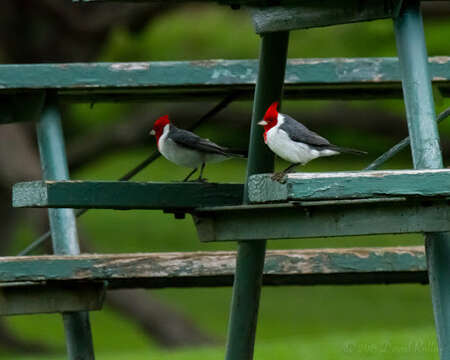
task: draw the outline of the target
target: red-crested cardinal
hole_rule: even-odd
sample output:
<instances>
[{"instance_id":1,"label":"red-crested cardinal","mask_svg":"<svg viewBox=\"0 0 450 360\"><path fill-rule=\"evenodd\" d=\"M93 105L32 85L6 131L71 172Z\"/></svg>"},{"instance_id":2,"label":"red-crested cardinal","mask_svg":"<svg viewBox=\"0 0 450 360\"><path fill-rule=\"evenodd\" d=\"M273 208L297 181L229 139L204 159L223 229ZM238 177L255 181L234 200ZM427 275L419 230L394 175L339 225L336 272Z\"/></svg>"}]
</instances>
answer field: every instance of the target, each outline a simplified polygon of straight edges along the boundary
<instances>
[{"instance_id":1,"label":"red-crested cardinal","mask_svg":"<svg viewBox=\"0 0 450 360\"><path fill-rule=\"evenodd\" d=\"M307 128L299 122L287 115L277 112L278 102L273 102L266 112L263 119L257 124L264 127L264 140L268 147L278 156L292 164L283 171L279 173L275 173L272 177L273 180L280 181L284 176L287 173L298 165L304 165L308 162L319 157L332 156L347 153L361 155L367 154L366 152L348 148L339 147L330 143L329 141Z\"/></svg>"},{"instance_id":2,"label":"red-crested cardinal","mask_svg":"<svg viewBox=\"0 0 450 360\"><path fill-rule=\"evenodd\" d=\"M230 149L218 145L208 139L204 139L189 131L178 128L170 123L169 115L164 115L156 120L150 133L156 137L157 145L159 152L167 159L175 164L193 169L183 181L187 181L200 167L200 174L197 181L203 181L207 180L202 177L204 168L206 163L218 162L229 159L233 157L246 157L246 155L230 151Z\"/></svg>"}]
</instances>

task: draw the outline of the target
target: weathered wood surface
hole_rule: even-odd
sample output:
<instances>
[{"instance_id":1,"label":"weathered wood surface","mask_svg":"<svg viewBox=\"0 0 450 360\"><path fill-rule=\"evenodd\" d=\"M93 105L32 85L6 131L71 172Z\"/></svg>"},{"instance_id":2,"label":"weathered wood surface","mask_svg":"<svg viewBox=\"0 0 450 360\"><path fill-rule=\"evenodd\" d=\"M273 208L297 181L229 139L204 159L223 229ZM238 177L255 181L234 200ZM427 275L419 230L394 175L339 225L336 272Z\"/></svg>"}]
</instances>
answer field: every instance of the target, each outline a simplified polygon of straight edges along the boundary
<instances>
[{"instance_id":1,"label":"weathered wood surface","mask_svg":"<svg viewBox=\"0 0 450 360\"><path fill-rule=\"evenodd\" d=\"M193 209L198 207L224 205L237 205L242 203L243 184L229 184L182 182L167 183L147 182L93 181L35 181L15 184L13 188L13 207L84 208L141 209Z\"/></svg>"},{"instance_id":2,"label":"weathered wood surface","mask_svg":"<svg viewBox=\"0 0 450 360\"><path fill-rule=\"evenodd\" d=\"M353 200L302 202L285 204L253 205L203 209L195 212L195 221L200 241L236 241L262 239L310 238L386 234L414 233L444 231L450 231L450 206L447 200L426 200L408 201L400 199L397 201L386 199L372 201L365 200Z\"/></svg>"},{"instance_id":3,"label":"weathered wood surface","mask_svg":"<svg viewBox=\"0 0 450 360\"><path fill-rule=\"evenodd\" d=\"M131 101L168 99L175 100L200 100L208 98L221 98L233 91L237 91L242 99L252 98L257 74L257 60L205 60L205 61L177 62L100 63L0 65L0 95L20 94L41 89L57 91L62 101ZM285 98L333 98L402 97L401 78L397 58L331 58L327 59L291 59L287 62L285 81ZM429 66L434 84L444 96L450 96L450 57L430 57ZM15 101L20 103L20 98ZM5 102L11 101L6 98Z\"/></svg>"},{"instance_id":4,"label":"weathered wood surface","mask_svg":"<svg viewBox=\"0 0 450 360\"><path fill-rule=\"evenodd\" d=\"M235 252L188 252L184 253L146 253L107 255L52 256L0 257L0 285L18 281L37 282L48 281L49 283L107 281L110 289L128 287L143 287L148 288L171 287L220 286L231 286L235 267ZM426 265L423 247L393 247L385 248L312 249L308 250L282 250L268 251L265 261L264 274L264 284L271 285L296 284L300 285L319 284L426 282Z\"/></svg>"},{"instance_id":5,"label":"weathered wood surface","mask_svg":"<svg viewBox=\"0 0 450 360\"><path fill-rule=\"evenodd\" d=\"M272 174L253 175L249 180L249 192L250 202L259 203L289 201L303 200L307 201L335 199L382 198L393 196L404 197L450 197L450 170L446 169L439 170L400 170L318 173L294 173L286 175L282 183L271 180Z\"/></svg>"},{"instance_id":6,"label":"weathered wood surface","mask_svg":"<svg viewBox=\"0 0 450 360\"><path fill-rule=\"evenodd\" d=\"M360 0L341 0L338 5L336 0L322 0L319 4L317 0L302 0L295 3L279 6L264 6L252 9L252 16L255 29L257 33L284 31L349 23L367 21L379 19L389 18L394 17L399 1L394 1L366 0L363 6Z\"/></svg>"},{"instance_id":7,"label":"weathered wood surface","mask_svg":"<svg viewBox=\"0 0 450 360\"><path fill-rule=\"evenodd\" d=\"M105 293L104 284L92 282L88 284L65 283L57 284L46 284L38 282L35 284L31 283L18 283L7 286L9 283L0 283L0 315L16 315L46 313L53 313L98 310L102 308Z\"/></svg>"}]
</instances>

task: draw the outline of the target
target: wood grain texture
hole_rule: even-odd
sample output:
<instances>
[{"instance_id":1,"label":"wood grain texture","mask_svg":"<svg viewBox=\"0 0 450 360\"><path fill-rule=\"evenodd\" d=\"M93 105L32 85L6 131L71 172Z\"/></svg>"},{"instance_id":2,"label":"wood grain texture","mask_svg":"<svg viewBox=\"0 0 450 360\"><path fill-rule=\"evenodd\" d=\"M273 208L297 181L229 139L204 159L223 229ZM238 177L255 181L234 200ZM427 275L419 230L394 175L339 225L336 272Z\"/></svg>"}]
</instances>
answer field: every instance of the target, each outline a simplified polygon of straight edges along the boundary
<instances>
[{"instance_id":1,"label":"wood grain texture","mask_svg":"<svg viewBox=\"0 0 450 360\"><path fill-rule=\"evenodd\" d=\"M45 281L58 284L58 282L88 282L107 281L110 289L117 288L134 287L157 288L161 287L226 286L231 285L235 267L235 252L187 252L185 253L148 253L105 255L47 256L7 257L0 258L0 285L18 281L37 282ZM426 266L423 247L395 247L388 248L313 249L309 250L279 250L267 252L264 269L264 284L269 285L296 284L372 283L407 282L426 282Z\"/></svg>"},{"instance_id":2,"label":"wood grain texture","mask_svg":"<svg viewBox=\"0 0 450 360\"><path fill-rule=\"evenodd\" d=\"M365 200L318 201L281 204L256 205L203 209L195 212L195 221L200 241L239 241L259 239L315 238L364 235L387 234L414 233L444 231L450 231L450 206L447 200L414 200L397 199L393 200L383 199Z\"/></svg>"},{"instance_id":3,"label":"wood grain texture","mask_svg":"<svg viewBox=\"0 0 450 360\"><path fill-rule=\"evenodd\" d=\"M438 170L400 170L378 171L342 172L326 173L295 173L286 175L282 183L271 180L272 174L253 175L249 180L249 195L251 203L261 203L287 201L309 201L335 199L354 199L396 197L450 197L450 170L446 169Z\"/></svg>"},{"instance_id":4,"label":"wood grain texture","mask_svg":"<svg viewBox=\"0 0 450 360\"><path fill-rule=\"evenodd\" d=\"M9 108L12 101L17 104L21 104L21 96L27 93L42 90L55 90L62 101L143 101L167 99L172 100L200 100L223 97L234 91L238 92L241 99L252 98L257 75L257 60L206 60L204 61L162 62L111 63L26 64L22 65L0 65L0 100L4 97L5 108ZM397 58L325 58L320 59L291 59L287 62L285 80L285 98L333 98L402 97L401 77ZM443 96L450 96L450 57L430 57L429 66L434 84ZM9 114L1 117L8 120Z\"/></svg>"},{"instance_id":5,"label":"wood grain texture","mask_svg":"<svg viewBox=\"0 0 450 360\"><path fill-rule=\"evenodd\" d=\"M224 205L236 205L242 203L243 185L237 184L197 183L193 182L183 183L128 182L112 181L35 181L15 184L13 188L13 207L85 208L132 209L193 209L198 207Z\"/></svg>"}]
</instances>

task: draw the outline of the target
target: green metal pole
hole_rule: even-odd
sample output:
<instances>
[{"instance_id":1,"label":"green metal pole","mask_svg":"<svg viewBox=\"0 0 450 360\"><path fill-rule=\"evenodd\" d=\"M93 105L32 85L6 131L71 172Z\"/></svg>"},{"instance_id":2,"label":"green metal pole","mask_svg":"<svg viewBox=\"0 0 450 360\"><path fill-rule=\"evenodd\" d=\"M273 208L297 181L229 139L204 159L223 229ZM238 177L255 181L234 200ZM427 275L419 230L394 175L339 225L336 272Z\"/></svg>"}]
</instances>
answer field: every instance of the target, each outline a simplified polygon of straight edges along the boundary
<instances>
[{"instance_id":1,"label":"green metal pole","mask_svg":"<svg viewBox=\"0 0 450 360\"><path fill-rule=\"evenodd\" d=\"M415 169L437 169L443 166L439 142L439 136L435 119L435 111L428 65L428 60L419 1L406 1L402 10L394 22L400 66L402 74L402 82L414 165ZM425 240L428 268L440 356L441 360L450 360L450 267L448 263L450 259L450 233L431 233L426 235Z\"/></svg>"},{"instance_id":2,"label":"green metal pole","mask_svg":"<svg viewBox=\"0 0 450 360\"><path fill-rule=\"evenodd\" d=\"M60 116L55 100L53 98L45 107L41 118L37 123L37 135L40 155L43 173L43 177L47 180L68 180L69 176ZM63 318L66 335L66 340L69 359L74 360L90 360L94 359L94 354L88 312L80 312L78 313L63 313ZM55 254L71 255L75 255L80 253L78 241L75 217L72 209L49 209L49 215L53 245Z\"/></svg>"},{"instance_id":3,"label":"green metal pole","mask_svg":"<svg viewBox=\"0 0 450 360\"><path fill-rule=\"evenodd\" d=\"M247 360L253 358L254 347L257 319L266 245L266 240L246 242L239 242L236 264L236 271L233 288L233 292L229 324L226 356L226 360ZM247 180L250 175L268 172L272 172L274 168L274 156L264 143L262 133L262 128L257 124L263 117L266 110L272 102L281 99L287 55L289 32L279 32L262 35L258 76L255 93L250 136L249 155L247 169ZM248 204L248 193L246 184L243 202Z\"/></svg>"}]
</instances>

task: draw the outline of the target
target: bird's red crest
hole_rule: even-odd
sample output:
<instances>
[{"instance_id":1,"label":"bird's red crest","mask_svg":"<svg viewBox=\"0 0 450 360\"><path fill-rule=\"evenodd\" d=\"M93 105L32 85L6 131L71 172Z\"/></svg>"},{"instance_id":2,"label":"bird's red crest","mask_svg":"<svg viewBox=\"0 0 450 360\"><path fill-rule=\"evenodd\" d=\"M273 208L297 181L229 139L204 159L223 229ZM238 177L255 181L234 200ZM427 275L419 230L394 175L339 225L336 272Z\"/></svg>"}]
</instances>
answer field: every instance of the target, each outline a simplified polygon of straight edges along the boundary
<instances>
[{"instance_id":1,"label":"bird's red crest","mask_svg":"<svg viewBox=\"0 0 450 360\"><path fill-rule=\"evenodd\" d=\"M278 110L277 110L279 103L278 101L274 101L267 110L264 116L264 121L268 124L264 125L264 127L265 132L264 133L264 140L266 141L267 132L273 127L277 124L278 114Z\"/></svg>"},{"instance_id":2,"label":"bird's red crest","mask_svg":"<svg viewBox=\"0 0 450 360\"><path fill-rule=\"evenodd\" d=\"M278 101L274 101L267 110L264 116L264 120L268 122L275 121L277 118L278 114L278 110L277 110L279 103Z\"/></svg>"},{"instance_id":3,"label":"bird's red crest","mask_svg":"<svg viewBox=\"0 0 450 360\"><path fill-rule=\"evenodd\" d=\"M168 115L164 115L156 120L153 126L153 129L157 142L159 142L159 140L162 134L163 134L164 128L166 125L170 124L170 120Z\"/></svg>"}]
</instances>

